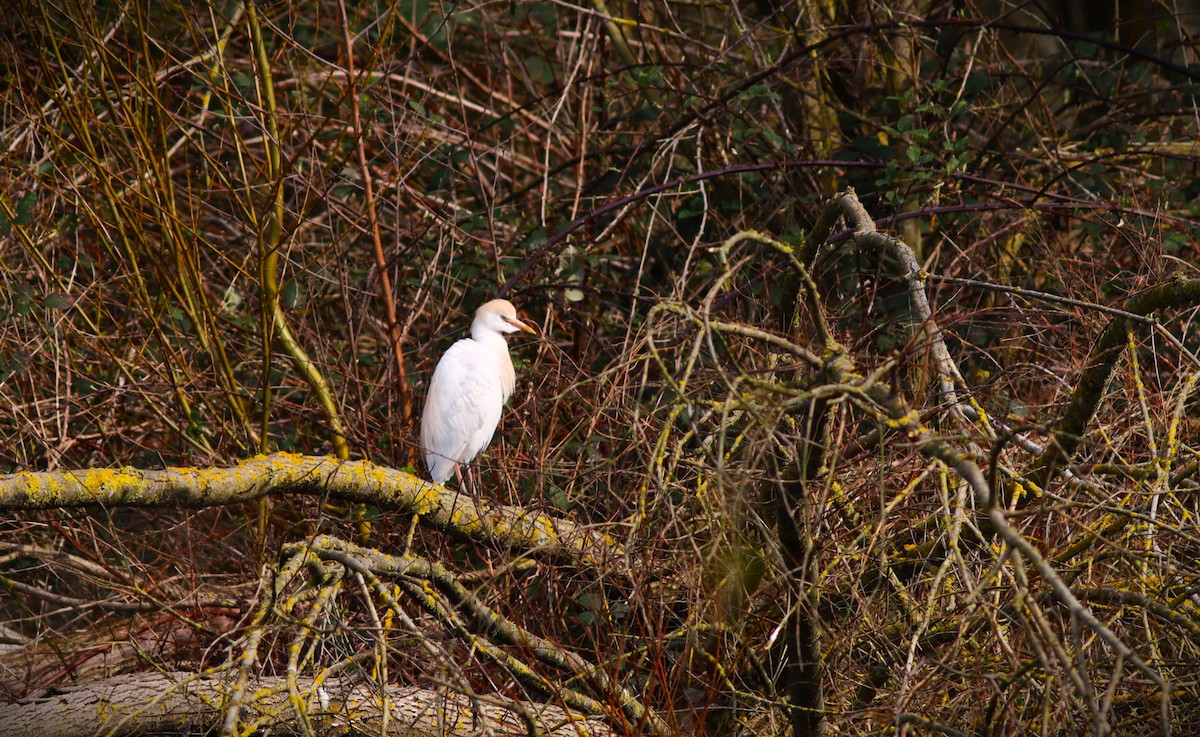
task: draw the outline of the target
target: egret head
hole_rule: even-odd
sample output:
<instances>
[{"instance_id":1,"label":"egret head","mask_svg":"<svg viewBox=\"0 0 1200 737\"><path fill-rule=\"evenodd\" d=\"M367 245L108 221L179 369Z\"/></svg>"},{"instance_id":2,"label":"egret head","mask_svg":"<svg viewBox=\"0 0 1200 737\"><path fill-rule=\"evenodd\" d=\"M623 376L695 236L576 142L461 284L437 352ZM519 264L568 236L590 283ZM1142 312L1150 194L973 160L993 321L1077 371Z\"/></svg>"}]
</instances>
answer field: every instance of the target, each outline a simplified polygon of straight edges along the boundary
<instances>
[{"instance_id":1,"label":"egret head","mask_svg":"<svg viewBox=\"0 0 1200 737\"><path fill-rule=\"evenodd\" d=\"M473 337L477 331L483 331L501 333L511 333L519 331L535 334L536 332L533 328L519 319L515 308L509 301L502 299L496 299L485 303L476 310L472 330Z\"/></svg>"}]
</instances>

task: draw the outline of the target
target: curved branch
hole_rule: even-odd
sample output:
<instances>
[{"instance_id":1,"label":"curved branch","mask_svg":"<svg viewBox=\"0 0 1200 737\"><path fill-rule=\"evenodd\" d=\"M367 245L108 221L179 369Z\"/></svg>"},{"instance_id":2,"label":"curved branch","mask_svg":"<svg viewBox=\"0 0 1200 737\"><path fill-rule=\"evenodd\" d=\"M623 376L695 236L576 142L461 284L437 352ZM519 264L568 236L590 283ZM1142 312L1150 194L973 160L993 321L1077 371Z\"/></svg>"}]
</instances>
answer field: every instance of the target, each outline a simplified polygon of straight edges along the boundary
<instances>
[{"instance_id":1,"label":"curved branch","mask_svg":"<svg viewBox=\"0 0 1200 737\"><path fill-rule=\"evenodd\" d=\"M273 80L265 43L254 3L245 5L259 71L258 82L261 86L266 132L264 139L267 155L268 175L273 184L273 198L266 212L266 231L260 230L260 275L263 305L262 327L265 359L263 370L263 416L259 449L267 451L269 443L270 392L270 348L273 337L277 337L288 353L296 370L300 373L317 399L324 413L332 436L331 441L336 455L344 460L349 458L349 449L338 409L325 378L292 333L279 301L278 254L281 242L284 201L282 159Z\"/></svg>"},{"instance_id":2,"label":"curved branch","mask_svg":"<svg viewBox=\"0 0 1200 737\"><path fill-rule=\"evenodd\" d=\"M502 615L468 590L457 577L438 562L410 555L392 556L328 536L320 536L309 543L297 543L294 548L309 549L319 557L336 561L352 569L367 570L377 576L414 578L432 584L465 619L453 618L428 599L428 588L422 587L413 598L453 630L462 627L462 634L469 632L483 634L505 645L527 649L540 661L589 684L606 703L615 704L631 724L643 726L653 735L667 735L671 730L631 692L608 674L606 670L586 661L582 656L528 630ZM562 702L578 709L593 708L594 700L569 698L567 687L557 688L541 682L528 684L559 697ZM468 643L483 650L491 650L487 643Z\"/></svg>"},{"instance_id":3,"label":"curved branch","mask_svg":"<svg viewBox=\"0 0 1200 737\"><path fill-rule=\"evenodd\" d=\"M246 502L279 493L311 494L402 510L419 517L423 524L492 545L570 559L592 567L621 558L621 547L614 539L563 519L518 507L477 500L423 480L411 474L362 461L340 461L331 457L279 453L266 456L257 456L228 468L92 469L0 475L0 510L68 508L91 506L118 507L147 507L171 505L198 508Z\"/></svg>"},{"instance_id":4,"label":"curved branch","mask_svg":"<svg viewBox=\"0 0 1200 737\"><path fill-rule=\"evenodd\" d=\"M1074 617L1085 625L1122 658L1128 661L1159 687L1161 696L1162 731L1165 736L1170 734L1169 700L1170 691L1162 674L1150 667L1113 631L1096 617L1090 608L1083 604L1042 553L1008 520L1005 510L1001 507L982 470L967 454L937 436L921 423L918 415L908 407L905 401L882 384L873 383L865 387L865 394L893 423L913 441L922 453L949 466L972 488L977 506L985 515L993 531L1012 549L1020 552L1025 559L1031 562L1059 602ZM842 365L833 364L831 373L838 373L845 382L852 382L856 377L847 358Z\"/></svg>"},{"instance_id":5,"label":"curved branch","mask_svg":"<svg viewBox=\"0 0 1200 737\"><path fill-rule=\"evenodd\" d=\"M966 385L946 346L941 330L933 319L932 311L925 288L925 275L908 245L894 237L878 232L874 221L858 199L853 189L849 187L843 194L832 201L828 207L838 207L855 232L853 239L859 249L864 246L892 254L900 263L899 276L903 279L907 287L911 309L916 320L924 328L938 376L938 384L943 406L958 418L965 428L979 429L965 416L955 387Z\"/></svg>"},{"instance_id":6,"label":"curved branch","mask_svg":"<svg viewBox=\"0 0 1200 737\"><path fill-rule=\"evenodd\" d=\"M1127 343L1126 335L1133 322L1130 317L1117 313L1101 333L1088 365L1071 393L1070 401L1054 432L1054 443L1049 443L1029 477L1044 486L1062 467L1070 462L1082 440L1084 434L1101 401L1110 378ZM1138 316L1145 316L1160 309L1193 307L1200 304L1200 280L1179 278L1149 289L1126 300L1120 308L1123 312Z\"/></svg>"}]
</instances>

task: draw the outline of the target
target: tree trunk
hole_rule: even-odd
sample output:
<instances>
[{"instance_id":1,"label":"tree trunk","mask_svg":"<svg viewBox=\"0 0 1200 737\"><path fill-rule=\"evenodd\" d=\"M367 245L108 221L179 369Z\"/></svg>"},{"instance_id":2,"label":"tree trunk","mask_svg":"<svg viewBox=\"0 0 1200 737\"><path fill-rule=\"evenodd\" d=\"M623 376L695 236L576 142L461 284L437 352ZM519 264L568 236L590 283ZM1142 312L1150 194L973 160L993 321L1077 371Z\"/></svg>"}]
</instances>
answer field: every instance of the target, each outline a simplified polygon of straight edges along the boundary
<instances>
[{"instance_id":1,"label":"tree trunk","mask_svg":"<svg viewBox=\"0 0 1200 737\"><path fill-rule=\"evenodd\" d=\"M500 737L539 733L552 736L575 737L580 733L607 737L614 732L599 719L570 715L558 706L512 702L509 708L498 705L494 696L485 702L458 694L413 687L391 687L383 700L377 685L354 679L329 679L318 685L310 678L297 679L296 692L290 696L285 677L257 679L246 686L241 714L245 724L256 723L256 732L288 733L402 735L410 737L494 734ZM221 726L235 679L179 673L140 673L55 689L44 695L0 706L0 737L134 737L141 735L216 731Z\"/></svg>"}]
</instances>

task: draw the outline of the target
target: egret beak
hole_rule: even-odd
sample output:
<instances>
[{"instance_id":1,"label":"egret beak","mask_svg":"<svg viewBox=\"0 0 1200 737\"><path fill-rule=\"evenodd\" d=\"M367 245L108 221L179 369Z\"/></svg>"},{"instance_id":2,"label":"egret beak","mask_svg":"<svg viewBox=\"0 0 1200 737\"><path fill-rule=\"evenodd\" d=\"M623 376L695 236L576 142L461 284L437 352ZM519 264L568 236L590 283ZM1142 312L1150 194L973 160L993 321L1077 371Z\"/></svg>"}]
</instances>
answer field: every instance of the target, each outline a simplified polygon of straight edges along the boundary
<instances>
[{"instance_id":1,"label":"egret beak","mask_svg":"<svg viewBox=\"0 0 1200 737\"><path fill-rule=\"evenodd\" d=\"M507 319L507 322L521 331L535 335L539 334L533 327L517 318Z\"/></svg>"}]
</instances>

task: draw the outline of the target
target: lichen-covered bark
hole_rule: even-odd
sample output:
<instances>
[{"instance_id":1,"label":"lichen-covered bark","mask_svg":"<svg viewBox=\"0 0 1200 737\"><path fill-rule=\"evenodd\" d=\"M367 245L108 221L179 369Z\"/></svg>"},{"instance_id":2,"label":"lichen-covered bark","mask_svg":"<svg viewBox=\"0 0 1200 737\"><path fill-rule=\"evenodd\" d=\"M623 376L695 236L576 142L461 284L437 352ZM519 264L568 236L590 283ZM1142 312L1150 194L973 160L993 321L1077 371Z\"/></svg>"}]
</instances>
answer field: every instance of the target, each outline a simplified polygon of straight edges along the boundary
<instances>
[{"instance_id":1,"label":"lichen-covered bark","mask_svg":"<svg viewBox=\"0 0 1200 737\"><path fill-rule=\"evenodd\" d=\"M1047 483L1062 465L1070 461L1078 447L1104 395L1106 386L1127 343L1126 334L1130 326L1130 318L1119 315L1113 317L1100 336L1087 366L1071 394L1070 402L1054 432L1055 442L1047 446L1030 478L1041 485ZM1122 306L1123 311L1136 315L1147 315L1160 309L1193 307L1200 303L1200 280L1178 278L1140 293L1128 299Z\"/></svg>"},{"instance_id":2,"label":"lichen-covered bark","mask_svg":"<svg viewBox=\"0 0 1200 737\"><path fill-rule=\"evenodd\" d=\"M301 679L302 711L318 734L356 733L388 736L435 737L489 733L502 737L531 734L534 728L551 737L607 737L614 733L603 721L571 714L556 706L514 702L510 708L456 693L412 687L391 687L384 696L376 684L364 683L359 679L326 680L318 684L311 679ZM212 731L220 724L231 683L219 676L202 676L180 673L141 673L56 689L42 696L0 706L0 737L92 737L97 734L115 737L155 734ZM260 733L300 733L298 709L282 678L264 678L253 684L243 709L248 716L253 713Z\"/></svg>"},{"instance_id":3,"label":"lichen-covered bark","mask_svg":"<svg viewBox=\"0 0 1200 737\"><path fill-rule=\"evenodd\" d=\"M352 570L395 579L422 608L444 622L448 630L461 640L470 642L480 655L505 667L533 690L547 694L552 702L566 705L582 712L601 713L604 706L579 692L578 685L589 686L603 703L618 707L629 724L640 725L648 735L667 735L669 727L632 692L603 668L587 661L577 653L522 626L486 604L446 568L437 562L410 555L392 556L326 536L320 536L308 543L295 545L291 552L310 551L321 559L341 563ZM551 684L508 654L499 655L492 643L523 649L538 661L571 676L564 685ZM461 616L450 616L442 601L449 603ZM425 583L431 584L445 599L432 597L433 591Z\"/></svg>"},{"instance_id":4,"label":"lichen-covered bark","mask_svg":"<svg viewBox=\"0 0 1200 737\"><path fill-rule=\"evenodd\" d=\"M240 503L280 493L320 494L343 500L402 510L418 516L423 524L490 544L572 559L590 566L621 556L619 545L611 537L589 531L573 523L523 508L476 500L404 472L363 461L340 461L331 457L278 453L251 458L228 468L96 469L20 473L0 476L0 510L18 510L85 507L159 506L206 507Z\"/></svg>"}]
</instances>

